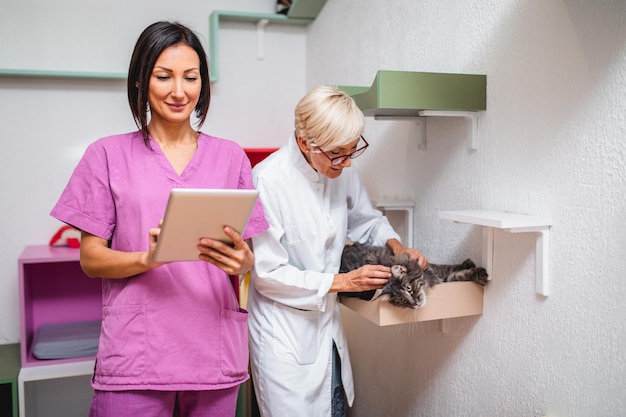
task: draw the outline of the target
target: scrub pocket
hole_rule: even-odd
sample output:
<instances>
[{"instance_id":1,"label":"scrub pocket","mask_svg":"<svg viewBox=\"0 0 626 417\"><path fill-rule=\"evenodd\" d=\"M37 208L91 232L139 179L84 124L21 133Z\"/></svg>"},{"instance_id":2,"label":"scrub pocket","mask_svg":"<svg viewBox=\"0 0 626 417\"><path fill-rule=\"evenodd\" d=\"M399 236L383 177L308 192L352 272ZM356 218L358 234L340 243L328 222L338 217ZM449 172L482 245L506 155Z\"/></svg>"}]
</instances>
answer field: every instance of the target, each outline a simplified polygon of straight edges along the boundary
<instances>
[{"instance_id":1,"label":"scrub pocket","mask_svg":"<svg viewBox=\"0 0 626 417\"><path fill-rule=\"evenodd\" d=\"M97 356L97 373L101 375L129 377L141 375L146 369L147 358L146 351L147 342L146 337L146 305L129 305L125 306L105 307L103 311L103 317L102 328Z\"/></svg>"},{"instance_id":2,"label":"scrub pocket","mask_svg":"<svg viewBox=\"0 0 626 417\"><path fill-rule=\"evenodd\" d=\"M246 376L248 371L248 359L249 355L248 348L248 327L247 322L248 316L248 312L242 308L237 311L222 309L220 321L220 358L222 375L226 376L242 378Z\"/></svg>"},{"instance_id":3,"label":"scrub pocket","mask_svg":"<svg viewBox=\"0 0 626 417\"><path fill-rule=\"evenodd\" d=\"M307 365L315 363L318 355L319 347L320 321L321 315L321 311L307 311L294 308L278 303L273 303L274 312L273 316L274 320L273 325L273 352L276 357L295 360L299 365Z\"/></svg>"}]
</instances>

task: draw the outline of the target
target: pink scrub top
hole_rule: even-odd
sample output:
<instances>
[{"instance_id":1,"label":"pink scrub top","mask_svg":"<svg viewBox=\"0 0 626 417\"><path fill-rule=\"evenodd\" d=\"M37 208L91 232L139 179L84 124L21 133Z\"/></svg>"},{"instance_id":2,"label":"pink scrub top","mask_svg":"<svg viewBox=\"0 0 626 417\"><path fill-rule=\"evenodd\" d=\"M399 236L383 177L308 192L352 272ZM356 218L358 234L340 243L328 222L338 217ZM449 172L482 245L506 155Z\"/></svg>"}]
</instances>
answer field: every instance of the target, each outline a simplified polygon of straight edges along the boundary
<instances>
[{"instance_id":1,"label":"pink scrub top","mask_svg":"<svg viewBox=\"0 0 626 417\"><path fill-rule=\"evenodd\" d=\"M157 390L203 390L227 388L240 384L248 378L248 347L247 312L240 308L228 275L217 267L202 261L170 263L126 279L103 279L103 320L92 387L102 390L152 389ZM90 145L77 166L59 200L51 212L52 216L79 229L109 241L112 249L123 251L148 251L149 229L157 226L163 217L171 187L253 189L250 163L242 148L234 142L200 134L196 152L181 175L177 174L156 142L150 140L151 149L147 148L139 131L102 138ZM269 228L259 200L242 235L247 239Z\"/></svg>"}]
</instances>

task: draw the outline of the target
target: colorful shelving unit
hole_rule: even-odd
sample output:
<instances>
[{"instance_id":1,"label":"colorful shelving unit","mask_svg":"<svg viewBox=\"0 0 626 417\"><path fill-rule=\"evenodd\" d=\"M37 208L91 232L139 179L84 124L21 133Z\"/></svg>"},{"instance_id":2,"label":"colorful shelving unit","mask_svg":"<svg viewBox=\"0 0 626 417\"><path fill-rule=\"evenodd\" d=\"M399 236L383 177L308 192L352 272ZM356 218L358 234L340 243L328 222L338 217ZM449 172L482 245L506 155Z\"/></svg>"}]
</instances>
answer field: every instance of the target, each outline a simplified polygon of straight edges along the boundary
<instances>
[{"instance_id":1,"label":"colorful shelving unit","mask_svg":"<svg viewBox=\"0 0 626 417\"><path fill-rule=\"evenodd\" d=\"M20 366L20 351L19 344L6 344L0 346L0 415L10 417L18 417L18 377Z\"/></svg>"},{"instance_id":2,"label":"colorful shelving unit","mask_svg":"<svg viewBox=\"0 0 626 417\"><path fill-rule=\"evenodd\" d=\"M21 368L18 378L18 393L19 415L35 416L38 409L36 397L45 394L44 390L37 391L37 387L49 385L51 380L71 380L76 377L82 377L86 384L79 384L78 389L85 391L80 394L74 389L71 399L77 414L82 413L87 414L91 389L88 382L94 366L95 357L38 360L33 354L33 340L37 328L43 324L50 324L94 320L102 320L101 280L89 278L82 272L79 262L79 249L64 247L51 247L47 245L26 246L18 260L20 311L20 358ZM61 406L67 407L68 403Z\"/></svg>"}]
</instances>

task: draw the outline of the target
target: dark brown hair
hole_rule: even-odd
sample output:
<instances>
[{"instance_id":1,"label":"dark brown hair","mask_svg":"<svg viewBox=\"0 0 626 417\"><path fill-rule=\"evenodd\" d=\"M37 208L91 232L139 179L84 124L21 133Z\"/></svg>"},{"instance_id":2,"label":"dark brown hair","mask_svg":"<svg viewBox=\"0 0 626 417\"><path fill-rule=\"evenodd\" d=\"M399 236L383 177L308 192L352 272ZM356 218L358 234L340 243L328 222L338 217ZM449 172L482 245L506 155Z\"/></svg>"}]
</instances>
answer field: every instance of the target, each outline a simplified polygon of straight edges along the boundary
<instances>
[{"instance_id":1,"label":"dark brown hair","mask_svg":"<svg viewBox=\"0 0 626 417\"><path fill-rule=\"evenodd\" d=\"M138 39L133 52L129 68L127 83L127 92L129 103L136 125L141 131L145 144L149 147L148 116L148 92L150 78L156 61L162 52L168 47L182 43L194 49L198 55L200 63L201 90L199 99L195 109L198 120L197 126L201 127L207 116L210 100L210 83L208 63L205 51L199 38L192 30L181 24L174 22L161 21L152 24L143 31Z\"/></svg>"}]
</instances>

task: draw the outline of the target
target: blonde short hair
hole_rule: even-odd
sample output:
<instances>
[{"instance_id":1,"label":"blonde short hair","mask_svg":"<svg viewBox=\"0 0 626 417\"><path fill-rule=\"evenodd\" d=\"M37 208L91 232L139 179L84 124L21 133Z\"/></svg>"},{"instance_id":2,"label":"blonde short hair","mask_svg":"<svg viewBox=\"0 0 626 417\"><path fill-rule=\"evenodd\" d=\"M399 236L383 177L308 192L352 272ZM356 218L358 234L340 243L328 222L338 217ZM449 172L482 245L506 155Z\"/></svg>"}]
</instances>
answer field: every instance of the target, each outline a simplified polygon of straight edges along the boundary
<instances>
[{"instance_id":1,"label":"blonde short hair","mask_svg":"<svg viewBox=\"0 0 626 417\"><path fill-rule=\"evenodd\" d=\"M295 109L295 126L296 136L300 136L306 141L320 147L329 149L344 146L358 139L364 128L364 117L362 112L351 97L346 93L335 87L327 86L318 86L306 94L298 103Z\"/></svg>"}]
</instances>

